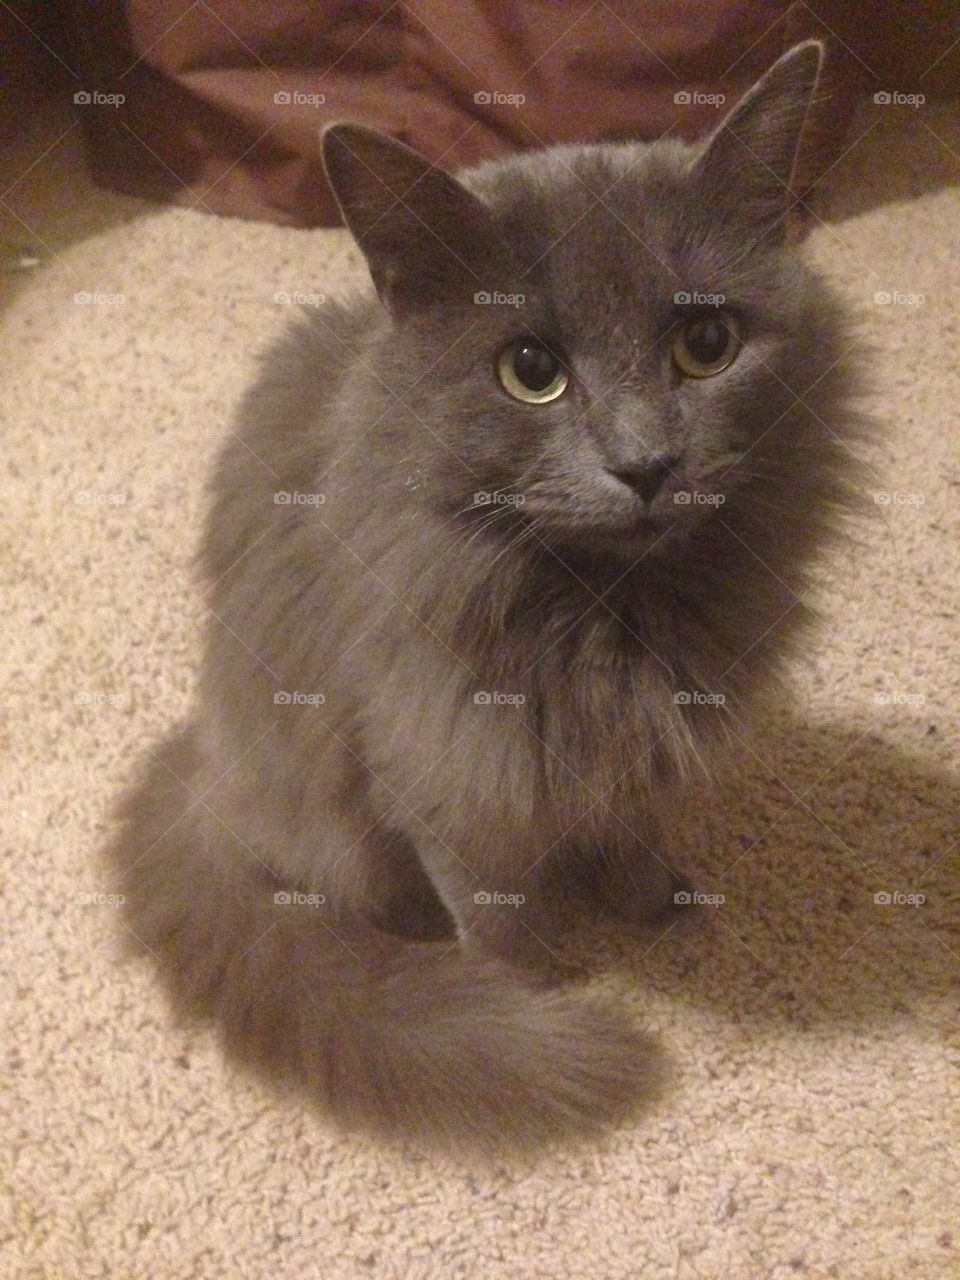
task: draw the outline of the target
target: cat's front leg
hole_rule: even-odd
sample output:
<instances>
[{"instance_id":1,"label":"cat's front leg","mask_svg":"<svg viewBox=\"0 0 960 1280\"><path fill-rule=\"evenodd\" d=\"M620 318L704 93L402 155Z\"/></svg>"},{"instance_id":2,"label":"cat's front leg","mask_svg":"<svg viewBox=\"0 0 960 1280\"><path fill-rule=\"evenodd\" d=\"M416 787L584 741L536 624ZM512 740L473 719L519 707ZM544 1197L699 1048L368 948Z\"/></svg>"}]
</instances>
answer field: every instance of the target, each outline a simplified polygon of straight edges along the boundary
<instances>
[{"instance_id":1,"label":"cat's front leg","mask_svg":"<svg viewBox=\"0 0 960 1280\"><path fill-rule=\"evenodd\" d=\"M669 915L683 899L682 895L690 889L689 882L674 866L659 823L654 817L644 817L625 824L614 821L607 840L599 847L581 850L577 856L574 874L577 885L590 907L616 920L629 929L642 927Z\"/></svg>"},{"instance_id":2,"label":"cat's front leg","mask_svg":"<svg viewBox=\"0 0 960 1280\"><path fill-rule=\"evenodd\" d=\"M459 943L464 951L484 954L546 974L560 975L565 969L558 953L560 930L555 896L538 860L540 852L513 842L508 867L505 859L489 857L468 848L462 856L446 843L430 838L417 844L421 861L441 900L456 922Z\"/></svg>"}]
</instances>

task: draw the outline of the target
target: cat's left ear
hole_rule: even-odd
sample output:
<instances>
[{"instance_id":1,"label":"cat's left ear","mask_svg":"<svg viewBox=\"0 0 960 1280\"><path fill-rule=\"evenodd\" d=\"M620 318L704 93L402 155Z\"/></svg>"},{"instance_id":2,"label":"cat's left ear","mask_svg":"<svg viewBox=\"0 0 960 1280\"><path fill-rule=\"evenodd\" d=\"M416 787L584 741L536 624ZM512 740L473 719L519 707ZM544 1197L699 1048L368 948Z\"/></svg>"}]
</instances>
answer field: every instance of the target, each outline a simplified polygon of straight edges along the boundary
<instances>
[{"instance_id":1,"label":"cat's left ear","mask_svg":"<svg viewBox=\"0 0 960 1280\"><path fill-rule=\"evenodd\" d=\"M399 316L434 304L469 298L485 288L484 265L492 260L495 241L491 217L484 204L451 176L407 146L368 126L343 123L329 126L322 136L322 153L326 172L346 223L367 260L377 292L391 314Z\"/></svg>"},{"instance_id":2,"label":"cat's left ear","mask_svg":"<svg viewBox=\"0 0 960 1280\"><path fill-rule=\"evenodd\" d=\"M795 188L802 137L820 74L824 53L822 42L810 39L795 46L780 58L734 107L707 142L693 169L693 177L703 197L713 208L737 210L761 230L776 231L782 238L791 229L786 216L801 194Z\"/></svg>"}]
</instances>

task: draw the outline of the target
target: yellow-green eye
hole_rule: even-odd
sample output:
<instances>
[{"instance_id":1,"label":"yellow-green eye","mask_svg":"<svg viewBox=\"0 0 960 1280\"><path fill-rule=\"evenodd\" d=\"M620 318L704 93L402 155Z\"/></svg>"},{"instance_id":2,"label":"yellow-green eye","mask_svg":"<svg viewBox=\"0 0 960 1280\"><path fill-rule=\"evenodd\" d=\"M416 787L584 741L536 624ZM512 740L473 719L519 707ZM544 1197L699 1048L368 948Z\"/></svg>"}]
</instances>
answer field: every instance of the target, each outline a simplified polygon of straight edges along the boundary
<instances>
[{"instance_id":1,"label":"yellow-green eye","mask_svg":"<svg viewBox=\"0 0 960 1280\"><path fill-rule=\"evenodd\" d=\"M715 375L730 366L736 358L741 348L739 326L734 316L728 312L716 311L689 319L683 323L673 343L672 357L679 370L688 377L705 378Z\"/></svg>"},{"instance_id":2,"label":"yellow-green eye","mask_svg":"<svg viewBox=\"0 0 960 1280\"><path fill-rule=\"evenodd\" d=\"M551 401L563 394L569 382L569 377L560 360L543 344L532 338L525 338L512 343L501 354L497 363L498 376L505 390L516 399L528 403L539 404Z\"/></svg>"}]
</instances>

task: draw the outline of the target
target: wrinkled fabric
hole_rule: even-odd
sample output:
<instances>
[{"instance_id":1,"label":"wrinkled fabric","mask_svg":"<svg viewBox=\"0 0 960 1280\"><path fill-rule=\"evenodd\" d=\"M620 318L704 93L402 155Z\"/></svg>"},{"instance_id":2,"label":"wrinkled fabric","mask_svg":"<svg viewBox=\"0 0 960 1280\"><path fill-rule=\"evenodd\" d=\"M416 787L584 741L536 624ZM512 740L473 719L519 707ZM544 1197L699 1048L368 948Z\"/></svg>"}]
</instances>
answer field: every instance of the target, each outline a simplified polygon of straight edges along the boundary
<instances>
[{"instance_id":1,"label":"wrinkled fabric","mask_svg":"<svg viewBox=\"0 0 960 1280\"><path fill-rule=\"evenodd\" d=\"M527 0L508 5L487 0L350 0L303 0L278 6L234 2L188 7L180 0L111 0L95 6L74 1L70 21L84 92L102 98L77 105L96 179L125 193L160 197L215 212L306 226L335 224L339 219L320 164L318 137L322 124L338 118L374 123L453 170L508 151L570 141L703 135L778 54L801 37L830 34L807 7L765 0L703 0L672 4ZM861 86L865 69L833 39L826 72L830 112L815 122L816 143L799 186L810 186L839 153L854 95Z\"/></svg>"}]
</instances>

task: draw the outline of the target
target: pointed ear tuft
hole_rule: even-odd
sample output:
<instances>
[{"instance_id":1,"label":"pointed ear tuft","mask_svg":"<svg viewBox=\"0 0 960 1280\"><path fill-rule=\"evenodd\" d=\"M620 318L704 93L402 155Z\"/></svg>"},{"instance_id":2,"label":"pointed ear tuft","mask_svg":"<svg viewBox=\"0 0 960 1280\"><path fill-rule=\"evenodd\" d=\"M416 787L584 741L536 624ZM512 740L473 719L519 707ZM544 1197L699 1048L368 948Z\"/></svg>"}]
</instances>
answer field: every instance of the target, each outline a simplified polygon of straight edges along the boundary
<instances>
[{"instance_id":1,"label":"pointed ear tuft","mask_svg":"<svg viewBox=\"0 0 960 1280\"><path fill-rule=\"evenodd\" d=\"M823 43L810 40L797 45L783 55L743 97L708 140L692 171L704 199L719 208L739 211L761 230L777 228L778 234L787 235L786 215L800 195L793 186L804 127L818 81L823 58Z\"/></svg>"},{"instance_id":2,"label":"pointed ear tuft","mask_svg":"<svg viewBox=\"0 0 960 1280\"><path fill-rule=\"evenodd\" d=\"M372 128L345 123L328 126L322 136L322 154L326 172L346 223L367 261L379 296L393 315L402 315L444 301L471 297L482 284L482 275L495 239L490 214L481 202L452 177L407 146Z\"/></svg>"}]
</instances>

